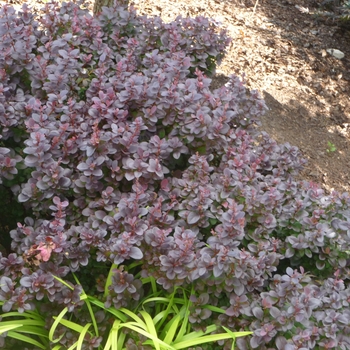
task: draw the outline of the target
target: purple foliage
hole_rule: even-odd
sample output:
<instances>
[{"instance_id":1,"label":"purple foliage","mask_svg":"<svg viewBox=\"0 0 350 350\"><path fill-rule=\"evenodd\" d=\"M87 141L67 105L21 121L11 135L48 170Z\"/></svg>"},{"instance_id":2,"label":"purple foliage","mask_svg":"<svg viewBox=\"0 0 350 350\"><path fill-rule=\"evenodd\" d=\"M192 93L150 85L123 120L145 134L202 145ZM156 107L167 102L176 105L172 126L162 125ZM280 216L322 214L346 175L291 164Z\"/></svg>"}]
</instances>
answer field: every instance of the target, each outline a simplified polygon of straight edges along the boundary
<instances>
[{"instance_id":1,"label":"purple foliage","mask_svg":"<svg viewBox=\"0 0 350 350\"><path fill-rule=\"evenodd\" d=\"M234 330L247 329L254 331L254 336L237 340L237 349L350 349L350 289L349 285L350 195L335 193L326 196L316 184L297 181L294 177L304 165L297 148L287 144L279 145L265 133L259 133L255 127L267 107L255 91L247 91L240 78L232 76L226 85L212 92L209 76L222 56L229 41L225 31L218 31L216 22L201 17L193 19L179 17L168 25L159 18L138 17L134 11L118 6L104 11L96 19L73 3L47 3L44 17L37 19L26 6L19 13L5 4L0 11L0 181L17 179L18 170L26 168L27 179L11 187L19 200L32 210L33 215L11 231L13 253L0 257L0 299L3 311L57 308L61 304L78 313L80 285L71 290L52 277L69 278L71 272L94 279L94 292L100 293L112 262L120 266L114 272L104 303L118 307L134 305L145 292L139 277L153 276L165 290L194 285L199 294L192 296L193 307L190 322L202 327L211 322L218 322ZM227 312L215 319L210 310L200 307L206 304L222 307ZM102 275L91 275L97 265Z\"/></svg>"}]
</instances>

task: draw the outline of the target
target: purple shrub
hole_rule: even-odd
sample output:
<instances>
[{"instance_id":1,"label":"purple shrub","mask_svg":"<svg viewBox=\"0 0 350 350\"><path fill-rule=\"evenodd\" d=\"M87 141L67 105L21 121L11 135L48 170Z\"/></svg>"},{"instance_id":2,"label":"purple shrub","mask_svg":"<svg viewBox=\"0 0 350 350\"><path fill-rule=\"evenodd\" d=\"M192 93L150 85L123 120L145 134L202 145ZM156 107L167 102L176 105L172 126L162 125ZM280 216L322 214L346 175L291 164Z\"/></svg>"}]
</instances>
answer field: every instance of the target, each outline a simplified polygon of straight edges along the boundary
<instances>
[{"instance_id":1,"label":"purple shrub","mask_svg":"<svg viewBox=\"0 0 350 350\"><path fill-rule=\"evenodd\" d=\"M348 194L325 195L317 184L297 181L294 177L304 165L297 148L288 144L280 145L254 127L266 108L256 91L247 91L240 79L233 75L225 86L212 92L210 75L230 42L224 31L218 31L216 22L200 17L195 19L179 18L167 25L159 18L140 17L135 12L117 5L94 18L73 3L47 3L44 17L37 19L25 5L19 14L5 4L0 11L0 183L11 187L15 197L33 214L11 229L12 253L0 257L0 299L3 311L39 308L49 319L60 306L66 306L82 319L87 316L80 309L79 295L82 287L76 284L71 273L75 271L85 290L99 296L106 305L131 308L146 293L140 279L152 276L167 291L177 286L193 287L199 294L192 296L193 307L190 322L199 328L217 322L234 330L247 329L254 331L253 337L237 339L237 349L350 349L350 291L349 284L350 198ZM224 308L226 313L213 320L210 310L201 308L202 303ZM113 271L112 283L104 294L103 286L112 263L119 266ZM67 280L75 286L73 291L52 276ZM61 339L65 346L74 342L67 335ZM102 329L109 322L106 318L101 324Z\"/></svg>"}]
</instances>

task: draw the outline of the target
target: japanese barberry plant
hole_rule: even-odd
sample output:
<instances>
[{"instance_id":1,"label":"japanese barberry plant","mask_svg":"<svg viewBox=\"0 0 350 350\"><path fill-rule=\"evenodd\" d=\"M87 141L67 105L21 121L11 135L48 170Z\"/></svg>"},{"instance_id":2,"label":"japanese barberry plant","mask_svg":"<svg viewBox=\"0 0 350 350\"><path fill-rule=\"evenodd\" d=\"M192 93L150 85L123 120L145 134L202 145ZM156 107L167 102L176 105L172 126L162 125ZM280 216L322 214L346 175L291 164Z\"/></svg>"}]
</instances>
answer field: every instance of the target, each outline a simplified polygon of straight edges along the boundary
<instances>
[{"instance_id":1,"label":"japanese barberry plant","mask_svg":"<svg viewBox=\"0 0 350 350\"><path fill-rule=\"evenodd\" d=\"M213 324L234 331L252 331L254 335L237 339L236 349L350 349L350 290L349 286L350 198L348 194L334 193L327 195L315 184L295 179L304 163L297 148L287 144L280 145L255 127L267 107L256 91L247 91L242 80L233 75L222 88L212 90L210 78L230 41L226 33L212 20L200 17L193 19L178 17L174 22L165 23L159 18L144 17L117 5L94 17L74 3L53 3L46 4L43 17L36 17L26 5L19 13L5 4L0 11L0 187L13 195L12 199L25 215L1 242L12 242L0 256L0 298L3 313L14 311L22 313L38 312L47 319L47 327L51 327L55 317L65 308L71 313L70 318L88 324L91 313L81 300L82 291L102 302L105 308L136 310L140 301L152 292L142 281L152 277L163 292L170 294L177 290L194 291L190 297L192 307L189 319L193 330L204 331ZM80 336L59 327L56 339L68 350ZM98 348L102 341L87 334L82 349ZM3 334L0 343L6 350L18 346L17 340ZM127 332L131 350L141 348L141 340L132 332ZM112 326L102 312L99 322L100 334ZM217 343L217 349L231 349L229 340ZM211 305L224 313L215 313L202 305Z\"/></svg>"}]
</instances>

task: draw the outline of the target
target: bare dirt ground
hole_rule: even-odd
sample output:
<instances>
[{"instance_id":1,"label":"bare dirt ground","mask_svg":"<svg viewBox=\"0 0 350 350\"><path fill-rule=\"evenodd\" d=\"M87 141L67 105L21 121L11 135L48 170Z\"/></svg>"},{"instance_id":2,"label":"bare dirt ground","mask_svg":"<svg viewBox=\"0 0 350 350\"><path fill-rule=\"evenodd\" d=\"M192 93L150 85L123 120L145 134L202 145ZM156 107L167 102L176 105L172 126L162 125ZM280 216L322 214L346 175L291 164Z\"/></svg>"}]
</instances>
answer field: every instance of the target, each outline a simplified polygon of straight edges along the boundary
<instances>
[{"instance_id":1,"label":"bare dirt ground","mask_svg":"<svg viewBox=\"0 0 350 350\"><path fill-rule=\"evenodd\" d=\"M287 142L298 147L309 162L301 177L321 184L328 193L333 190L350 192L350 31L334 25L331 19L315 15L315 10L319 7L321 0L178 0L134 0L133 4L141 15L160 16L167 22L179 15L186 16L206 16L220 21L233 39L224 60L217 70L213 85L219 86L225 83L228 75L235 73L241 76L245 74L245 81L248 89L257 89L265 99L269 109L262 121L262 130L266 131L279 142ZM346 56L339 60L326 52L327 48L341 50ZM6 2L19 6L24 0L0 0L0 6ZM44 2L29 0L29 5L40 9ZM91 10L93 1L87 0L87 4Z\"/></svg>"}]
</instances>

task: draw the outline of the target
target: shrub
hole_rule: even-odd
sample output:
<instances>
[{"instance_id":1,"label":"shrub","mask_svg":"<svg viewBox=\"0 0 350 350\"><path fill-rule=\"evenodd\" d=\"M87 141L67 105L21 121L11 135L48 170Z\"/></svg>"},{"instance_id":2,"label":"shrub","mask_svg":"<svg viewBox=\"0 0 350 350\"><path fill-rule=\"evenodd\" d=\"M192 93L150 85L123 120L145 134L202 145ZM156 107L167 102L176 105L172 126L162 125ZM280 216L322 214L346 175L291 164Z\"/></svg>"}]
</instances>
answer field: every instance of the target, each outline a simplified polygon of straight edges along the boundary
<instances>
[{"instance_id":1,"label":"shrub","mask_svg":"<svg viewBox=\"0 0 350 350\"><path fill-rule=\"evenodd\" d=\"M158 18L141 17L119 6L104 10L96 19L73 3L47 3L43 17L37 21L25 5L19 14L6 4L0 11L0 125L1 129L0 172L3 181L30 215L10 231L12 252L0 257L0 296L3 312L37 310L47 318L47 325L65 306L82 324L91 322L90 314L83 308L80 298L82 287L72 278L75 273L86 293L99 299L107 307L134 310L141 299L152 293L141 279L154 278L163 291L170 293L180 288L197 291L192 300L196 305L189 319L194 330L204 330L211 325L221 325L235 331L251 330L255 335L237 340L237 349L327 349L349 349L350 291L348 286L349 232L350 222L349 195L336 193L325 195L318 185L294 179L304 164L296 147L287 144L279 145L265 133L258 132L255 126L267 107L255 91L247 91L240 79L233 75L227 85L212 91L209 76L222 56L229 41L224 31L219 31L215 22L204 18L186 19L180 17L167 25ZM60 343L68 348L79 339L73 333L61 330ZM218 316L201 308L203 303L226 311ZM17 345L5 337L7 349ZM219 349L229 348L232 344L220 342ZM101 321L101 332L110 325ZM67 281L71 288L59 282L57 278Z\"/></svg>"}]
</instances>

